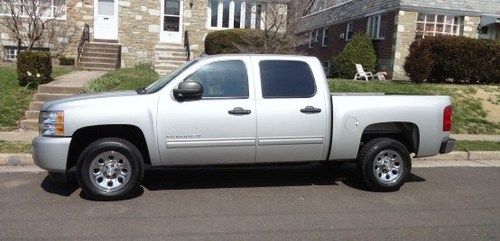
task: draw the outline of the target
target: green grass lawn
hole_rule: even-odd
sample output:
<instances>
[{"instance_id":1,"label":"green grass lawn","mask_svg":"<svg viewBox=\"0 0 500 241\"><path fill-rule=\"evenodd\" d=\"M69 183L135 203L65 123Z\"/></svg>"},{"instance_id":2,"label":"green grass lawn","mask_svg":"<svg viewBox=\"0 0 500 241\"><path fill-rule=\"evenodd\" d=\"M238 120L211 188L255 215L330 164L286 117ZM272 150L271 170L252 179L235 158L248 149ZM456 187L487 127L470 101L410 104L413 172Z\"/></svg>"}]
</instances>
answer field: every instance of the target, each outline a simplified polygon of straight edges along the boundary
<instances>
[{"instance_id":1,"label":"green grass lawn","mask_svg":"<svg viewBox=\"0 0 500 241\"><path fill-rule=\"evenodd\" d=\"M498 96L500 93L500 86L474 85L436 84L416 84L409 82L372 81L368 82L335 79L329 82L331 92L379 92L391 94L433 95L448 95L452 97L452 101L454 108L454 125L452 131L453 133L468 134L500 134L500 123L492 121L487 118L487 112L483 109L481 101L488 101L495 105L499 104L497 99L494 100L490 98L487 100L481 99L476 96L476 92L480 90L485 93L489 93L489 96Z\"/></svg>"},{"instance_id":2,"label":"green grass lawn","mask_svg":"<svg viewBox=\"0 0 500 241\"><path fill-rule=\"evenodd\" d=\"M15 67L0 67L0 130L10 130L16 127L19 121L23 116L24 112L28 107L29 104L32 100L32 96L36 91L32 89L23 87L18 85L17 76ZM73 71L73 67L60 67L58 66L53 68L53 78Z\"/></svg>"},{"instance_id":3,"label":"green grass lawn","mask_svg":"<svg viewBox=\"0 0 500 241\"><path fill-rule=\"evenodd\" d=\"M97 79L91 82L86 88L86 92L92 92L90 93L111 91L126 90L132 90L147 86L157 80L160 76L147 64L141 64L131 68L125 68L112 71Z\"/></svg>"},{"instance_id":4,"label":"green grass lawn","mask_svg":"<svg viewBox=\"0 0 500 241\"><path fill-rule=\"evenodd\" d=\"M0 153L30 153L31 151L31 145L30 143L20 142L8 142L0 140Z\"/></svg>"}]
</instances>

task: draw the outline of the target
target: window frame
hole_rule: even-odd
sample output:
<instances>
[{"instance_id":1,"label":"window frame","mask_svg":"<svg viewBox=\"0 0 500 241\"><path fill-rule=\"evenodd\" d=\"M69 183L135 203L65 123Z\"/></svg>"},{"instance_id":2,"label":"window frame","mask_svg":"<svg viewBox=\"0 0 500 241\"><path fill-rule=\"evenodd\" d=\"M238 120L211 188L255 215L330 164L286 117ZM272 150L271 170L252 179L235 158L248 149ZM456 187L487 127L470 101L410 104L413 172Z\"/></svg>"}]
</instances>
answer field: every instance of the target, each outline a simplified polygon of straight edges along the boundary
<instances>
[{"instance_id":1,"label":"window frame","mask_svg":"<svg viewBox=\"0 0 500 241\"><path fill-rule=\"evenodd\" d=\"M264 99L306 99L315 97L318 92L318 90L315 77L311 67L309 63L304 61L298 60L291 60L269 59L263 59L265 60L260 60L258 63L259 73L261 98ZM264 93L264 88L262 74L262 64L265 62L296 62L305 64L307 66L308 72L313 82L314 91L311 95L293 96L265 96Z\"/></svg>"},{"instance_id":2,"label":"window frame","mask_svg":"<svg viewBox=\"0 0 500 241\"><path fill-rule=\"evenodd\" d=\"M325 59L322 64L323 65L323 69L325 73L326 76L328 77L331 71L331 60L327 59ZM329 66L325 67L325 65L326 64Z\"/></svg>"},{"instance_id":3,"label":"window frame","mask_svg":"<svg viewBox=\"0 0 500 241\"><path fill-rule=\"evenodd\" d=\"M309 49L313 48L314 40L313 33L314 35L314 30L312 30L309 35L309 43L308 45Z\"/></svg>"},{"instance_id":4,"label":"window frame","mask_svg":"<svg viewBox=\"0 0 500 241\"><path fill-rule=\"evenodd\" d=\"M212 62L207 63L201 66L185 77L181 82L188 81L194 75L203 68L210 65L218 63L226 62L230 62L234 61L242 63L245 69L245 74L247 78L246 82L247 88L247 96L243 96L225 97L207 97L201 96L203 97L199 100L208 100L229 99L250 99L250 80L249 69L245 61L237 59L230 59L226 60L219 60ZM197 82L200 84L202 83Z\"/></svg>"},{"instance_id":5,"label":"window frame","mask_svg":"<svg viewBox=\"0 0 500 241\"><path fill-rule=\"evenodd\" d=\"M352 21L348 21L347 23L345 37L345 41L350 41L352 39L354 30L354 22ZM348 34L351 33L351 35Z\"/></svg>"},{"instance_id":6,"label":"window frame","mask_svg":"<svg viewBox=\"0 0 500 241\"><path fill-rule=\"evenodd\" d=\"M18 55L17 47L11 46L4 46L3 49L3 59L7 61L16 61L17 59L17 53ZM12 56L14 57L9 57Z\"/></svg>"},{"instance_id":7,"label":"window frame","mask_svg":"<svg viewBox=\"0 0 500 241\"><path fill-rule=\"evenodd\" d=\"M436 34L447 36L462 36L462 16L442 14L436 14L423 12L419 12L417 18L415 29L417 36L421 34L420 38L425 38L427 33L432 33L432 36L436 36ZM438 24L442 25L443 31L436 31ZM434 20L428 21L428 15L434 15ZM438 19L439 16L444 17L443 22L439 22ZM432 31L426 31L427 26L432 26ZM423 25L422 32L418 28L419 23ZM447 23L447 20L449 17L453 19L451 23ZM447 26L451 26L451 31L447 32L446 30ZM419 20L420 15L424 15L424 20ZM459 21L455 22L456 18ZM456 26L456 31L453 30Z\"/></svg>"},{"instance_id":8,"label":"window frame","mask_svg":"<svg viewBox=\"0 0 500 241\"><path fill-rule=\"evenodd\" d=\"M327 47L329 44L329 31L328 27L324 27L326 28L323 28L322 33L322 47ZM327 38L326 36L327 41L325 41L325 36L328 35Z\"/></svg>"},{"instance_id":9,"label":"window frame","mask_svg":"<svg viewBox=\"0 0 500 241\"><path fill-rule=\"evenodd\" d=\"M67 20L67 13L68 7L67 9L68 0L64 0L64 4L59 6L54 5L55 0L51 0L50 6L47 10L51 9L50 10L50 16L43 16L39 17L43 20L50 19L63 20ZM54 13L57 9L59 7L63 7L62 11L63 13L62 15L58 17L54 17ZM9 8L7 3L0 0L0 8L4 5L8 11ZM9 13L1 13L0 11L0 17L7 17L12 15ZM22 13L18 15L21 18L28 18L29 16L25 14ZM24 6L20 4L16 4L16 5L20 5L22 7L20 11L22 12L22 10Z\"/></svg>"},{"instance_id":10,"label":"window frame","mask_svg":"<svg viewBox=\"0 0 500 241\"><path fill-rule=\"evenodd\" d=\"M247 18L247 7L250 7L250 29L258 29L263 30L265 29L266 11L267 8L266 3L262 2L253 1L237 0L214 0L218 2L217 7L217 22L216 26L212 26L212 0L207 0L207 21L206 25L207 29L212 30L217 30L234 29L236 3L240 3L240 29L245 29L247 24L246 22ZM223 27L223 8L224 2L229 2L229 22L228 27ZM258 5L261 9L260 18L260 23L255 22L258 20L257 13Z\"/></svg>"},{"instance_id":11,"label":"window frame","mask_svg":"<svg viewBox=\"0 0 500 241\"><path fill-rule=\"evenodd\" d=\"M385 35L387 31L387 14L383 13L382 13L377 14L368 16L367 25L367 31L366 31L370 38L376 40L385 40ZM381 36L380 29L381 31L381 25L384 24L385 25L384 30L385 28L384 36ZM385 21L383 24L382 22L382 16L385 16ZM375 25L376 26L376 30L375 27ZM376 21L376 25L375 24Z\"/></svg>"}]
</instances>

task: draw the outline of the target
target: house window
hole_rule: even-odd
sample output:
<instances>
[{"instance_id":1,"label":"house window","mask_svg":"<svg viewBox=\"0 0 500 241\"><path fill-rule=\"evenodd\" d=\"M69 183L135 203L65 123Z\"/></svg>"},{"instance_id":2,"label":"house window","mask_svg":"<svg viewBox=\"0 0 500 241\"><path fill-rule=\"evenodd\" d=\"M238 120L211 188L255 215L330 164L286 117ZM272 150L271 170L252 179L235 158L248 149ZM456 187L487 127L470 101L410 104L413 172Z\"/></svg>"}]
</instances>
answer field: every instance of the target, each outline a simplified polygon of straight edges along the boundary
<instances>
[{"instance_id":1,"label":"house window","mask_svg":"<svg viewBox=\"0 0 500 241\"><path fill-rule=\"evenodd\" d=\"M347 23L345 39L347 41L351 40L353 35L353 21L351 21Z\"/></svg>"},{"instance_id":2,"label":"house window","mask_svg":"<svg viewBox=\"0 0 500 241\"><path fill-rule=\"evenodd\" d=\"M208 22L207 26L212 29L224 29L241 28L264 29L265 25L264 22L266 5L256 2L249 2L234 0L210 0L208 6Z\"/></svg>"},{"instance_id":3,"label":"house window","mask_svg":"<svg viewBox=\"0 0 500 241\"><path fill-rule=\"evenodd\" d=\"M456 36L460 35L461 17L450 15L441 15L431 14L419 13L417 20L417 25L416 30L417 34L417 38L424 38L429 36L450 35Z\"/></svg>"},{"instance_id":4,"label":"house window","mask_svg":"<svg viewBox=\"0 0 500 241\"><path fill-rule=\"evenodd\" d=\"M373 39L379 39L381 40L385 38L386 26L386 15L384 14L378 14L380 15L376 15L368 17L367 32L368 35Z\"/></svg>"},{"instance_id":5,"label":"house window","mask_svg":"<svg viewBox=\"0 0 500 241\"><path fill-rule=\"evenodd\" d=\"M312 48L313 47L314 37L314 33L315 31L314 30L310 32L309 37L309 48Z\"/></svg>"},{"instance_id":6,"label":"house window","mask_svg":"<svg viewBox=\"0 0 500 241\"><path fill-rule=\"evenodd\" d=\"M38 7L37 11L43 11L41 17L44 18L49 18L66 19L66 0L39 0L38 3ZM33 7L28 7L25 5L30 3L30 1L6 1L0 0L0 16L11 16L10 11L11 7L14 7L16 11L20 17L29 17L30 13L30 10L33 10Z\"/></svg>"},{"instance_id":7,"label":"house window","mask_svg":"<svg viewBox=\"0 0 500 241\"><path fill-rule=\"evenodd\" d=\"M322 47L327 47L328 45L329 39L329 35L328 28L323 28L323 34L322 43Z\"/></svg>"},{"instance_id":8,"label":"house window","mask_svg":"<svg viewBox=\"0 0 500 241\"><path fill-rule=\"evenodd\" d=\"M319 30L317 29L316 28L314 38L314 42L317 43L319 42L319 36L320 38L319 34Z\"/></svg>"},{"instance_id":9,"label":"house window","mask_svg":"<svg viewBox=\"0 0 500 241\"><path fill-rule=\"evenodd\" d=\"M17 58L17 48L12 46L4 46L4 60L16 60Z\"/></svg>"},{"instance_id":10,"label":"house window","mask_svg":"<svg viewBox=\"0 0 500 241\"><path fill-rule=\"evenodd\" d=\"M324 72L327 77L330 76L330 66L331 64L330 60L324 60L323 62L323 66Z\"/></svg>"}]
</instances>

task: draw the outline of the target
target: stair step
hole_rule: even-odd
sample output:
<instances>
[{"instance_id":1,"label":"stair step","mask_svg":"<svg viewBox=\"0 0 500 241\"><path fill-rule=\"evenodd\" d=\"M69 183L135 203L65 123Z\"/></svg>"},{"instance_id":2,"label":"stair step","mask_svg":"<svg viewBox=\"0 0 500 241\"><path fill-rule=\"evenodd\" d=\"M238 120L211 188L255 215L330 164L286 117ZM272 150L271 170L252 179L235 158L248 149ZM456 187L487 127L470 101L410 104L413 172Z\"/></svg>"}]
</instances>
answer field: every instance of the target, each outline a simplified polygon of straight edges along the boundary
<instances>
[{"instance_id":1,"label":"stair step","mask_svg":"<svg viewBox=\"0 0 500 241\"><path fill-rule=\"evenodd\" d=\"M81 62L80 61L79 66L85 67L96 68L103 68L112 69L116 69L116 63L108 63L90 62Z\"/></svg>"},{"instance_id":2,"label":"stair step","mask_svg":"<svg viewBox=\"0 0 500 241\"><path fill-rule=\"evenodd\" d=\"M24 119L26 120L21 120L20 125L21 128L25 130L38 130L39 128L38 123L38 119Z\"/></svg>"},{"instance_id":3,"label":"stair step","mask_svg":"<svg viewBox=\"0 0 500 241\"><path fill-rule=\"evenodd\" d=\"M157 56L155 60L156 61L177 61L186 62L187 60L187 56L172 56L168 57L162 56Z\"/></svg>"},{"instance_id":4,"label":"stair step","mask_svg":"<svg viewBox=\"0 0 500 241\"><path fill-rule=\"evenodd\" d=\"M29 110L40 111L44 102L40 101L34 101L30 103L29 106Z\"/></svg>"},{"instance_id":5,"label":"stair step","mask_svg":"<svg viewBox=\"0 0 500 241\"><path fill-rule=\"evenodd\" d=\"M157 45L156 47L155 45L155 50L160 51L171 51L186 52L186 50L184 46L180 45Z\"/></svg>"},{"instance_id":6,"label":"stair step","mask_svg":"<svg viewBox=\"0 0 500 241\"><path fill-rule=\"evenodd\" d=\"M89 57L109 58L113 58L116 59L118 58L118 54L117 52L113 53L105 53L97 51L86 51L82 53L82 58Z\"/></svg>"},{"instance_id":7,"label":"stair step","mask_svg":"<svg viewBox=\"0 0 500 241\"><path fill-rule=\"evenodd\" d=\"M114 40L102 39L94 39L93 43L94 42L101 43L113 43L117 44L118 42L118 40Z\"/></svg>"},{"instance_id":8,"label":"stair step","mask_svg":"<svg viewBox=\"0 0 500 241\"><path fill-rule=\"evenodd\" d=\"M39 117L40 111L32 110L27 110L25 113L25 117L28 119L38 119Z\"/></svg>"},{"instance_id":9,"label":"stair step","mask_svg":"<svg viewBox=\"0 0 500 241\"><path fill-rule=\"evenodd\" d=\"M118 49L101 48L99 47L89 47L85 46L83 50L84 53L89 52L94 52L105 53L109 53L118 54Z\"/></svg>"},{"instance_id":10,"label":"stair step","mask_svg":"<svg viewBox=\"0 0 500 241\"><path fill-rule=\"evenodd\" d=\"M84 56L83 58L82 56L81 62L89 62L102 63L106 63L115 64L116 66L117 58L113 58L97 57L92 57Z\"/></svg>"},{"instance_id":11,"label":"stair step","mask_svg":"<svg viewBox=\"0 0 500 241\"><path fill-rule=\"evenodd\" d=\"M116 67L111 68L99 67L86 67L80 66L82 69L92 71L109 71L116 70Z\"/></svg>"},{"instance_id":12,"label":"stair step","mask_svg":"<svg viewBox=\"0 0 500 241\"><path fill-rule=\"evenodd\" d=\"M35 93L34 96L34 100L36 101L40 101L45 102L60 99L65 98L73 95L71 94L53 94L39 93Z\"/></svg>"},{"instance_id":13,"label":"stair step","mask_svg":"<svg viewBox=\"0 0 500 241\"><path fill-rule=\"evenodd\" d=\"M120 44L113 43L97 42L90 42L85 44L85 47L94 47L110 49L118 49L120 46Z\"/></svg>"},{"instance_id":14,"label":"stair step","mask_svg":"<svg viewBox=\"0 0 500 241\"><path fill-rule=\"evenodd\" d=\"M38 88L38 93L42 93L53 94L51 93L58 94L80 94L82 90L82 88L78 87L64 87L60 86L44 85L39 85Z\"/></svg>"}]
</instances>

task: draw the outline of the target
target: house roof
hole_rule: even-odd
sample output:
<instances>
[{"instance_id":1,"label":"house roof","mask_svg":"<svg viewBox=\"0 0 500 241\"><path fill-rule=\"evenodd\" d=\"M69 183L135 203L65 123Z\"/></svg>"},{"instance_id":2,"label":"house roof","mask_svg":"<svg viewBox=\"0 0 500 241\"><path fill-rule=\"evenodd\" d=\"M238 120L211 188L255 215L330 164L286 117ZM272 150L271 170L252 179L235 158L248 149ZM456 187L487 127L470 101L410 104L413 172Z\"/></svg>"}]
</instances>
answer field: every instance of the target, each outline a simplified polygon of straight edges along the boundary
<instances>
[{"instance_id":1,"label":"house roof","mask_svg":"<svg viewBox=\"0 0 500 241\"><path fill-rule=\"evenodd\" d=\"M500 8L498 4L498 0L463 0L459 1L451 0L353 0L334 6L312 14L304 16L301 20L297 32L303 32L330 25L347 21L367 15L372 13L388 11L399 10L427 12L455 15L477 16L486 15L500 16Z\"/></svg>"}]
</instances>

